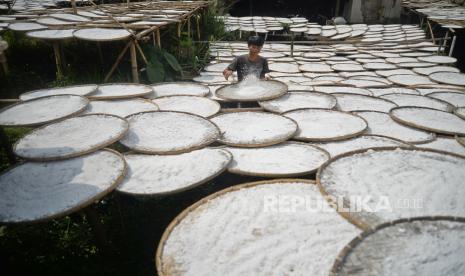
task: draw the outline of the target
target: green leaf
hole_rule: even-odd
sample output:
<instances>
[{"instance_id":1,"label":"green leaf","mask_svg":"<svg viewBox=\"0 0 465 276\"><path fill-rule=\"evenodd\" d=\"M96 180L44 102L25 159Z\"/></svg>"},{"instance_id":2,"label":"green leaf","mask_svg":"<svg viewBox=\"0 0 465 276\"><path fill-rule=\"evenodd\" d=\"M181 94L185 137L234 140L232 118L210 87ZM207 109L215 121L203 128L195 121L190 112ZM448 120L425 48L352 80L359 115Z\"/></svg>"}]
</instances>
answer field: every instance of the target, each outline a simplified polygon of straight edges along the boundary
<instances>
[{"instance_id":1,"label":"green leaf","mask_svg":"<svg viewBox=\"0 0 465 276\"><path fill-rule=\"evenodd\" d=\"M164 67L162 63L156 60L151 60L147 65L147 76L150 82L155 83L164 81L165 77L165 71Z\"/></svg>"},{"instance_id":2,"label":"green leaf","mask_svg":"<svg viewBox=\"0 0 465 276\"><path fill-rule=\"evenodd\" d=\"M181 66L180 65L175 57L169 53L165 51L164 54L165 60L167 61L171 68L177 72L181 72L182 70Z\"/></svg>"}]
</instances>

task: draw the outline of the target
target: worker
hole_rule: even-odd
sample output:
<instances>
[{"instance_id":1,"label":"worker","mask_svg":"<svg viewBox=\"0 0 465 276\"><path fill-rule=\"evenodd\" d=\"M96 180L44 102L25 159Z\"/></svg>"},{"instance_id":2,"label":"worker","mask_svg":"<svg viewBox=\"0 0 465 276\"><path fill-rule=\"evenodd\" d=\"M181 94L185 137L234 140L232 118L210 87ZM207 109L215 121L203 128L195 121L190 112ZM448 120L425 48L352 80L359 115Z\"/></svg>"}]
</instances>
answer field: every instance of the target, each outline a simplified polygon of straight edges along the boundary
<instances>
[{"instance_id":1,"label":"worker","mask_svg":"<svg viewBox=\"0 0 465 276\"><path fill-rule=\"evenodd\" d=\"M254 76L258 79L269 79L264 75L270 72L267 59L259 55L264 43L264 39L259 36L250 36L247 41L248 45L249 53L247 54L236 57L230 65L223 71L223 75L227 81L234 71L237 71L238 79L240 82L245 78L250 75Z\"/></svg>"}]
</instances>

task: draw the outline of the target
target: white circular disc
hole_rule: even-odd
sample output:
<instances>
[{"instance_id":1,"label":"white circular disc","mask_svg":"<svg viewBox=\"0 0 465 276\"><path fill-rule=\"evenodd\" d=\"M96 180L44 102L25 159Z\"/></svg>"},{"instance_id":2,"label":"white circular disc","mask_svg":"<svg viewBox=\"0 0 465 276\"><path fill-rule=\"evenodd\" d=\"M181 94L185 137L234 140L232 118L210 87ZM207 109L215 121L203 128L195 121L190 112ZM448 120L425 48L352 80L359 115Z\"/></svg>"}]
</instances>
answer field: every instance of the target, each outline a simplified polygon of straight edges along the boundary
<instances>
[{"instance_id":1,"label":"white circular disc","mask_svg":"<svg viewBox=\"0 0 465 276\"><path fill-rule=\"evenodd\" d=\"M269 64L269 69L272 71L290 73L298 73L300 72L299 67L297 64L288 63L280 62L277 62Z\"/></svg>"},{"instance_id":2,"label":"white circular disc","mask_svg":"<svg viewBox=\"0 0 465 276\"><path fill-rule=\"evenodd\" d=\"M306 108L312 108L333 109L336 105L336 98L330 95L325 93L313 92L289 92L283 96L273 100L259 102L260 106L264 108L265 110L278 113L281 113L297 109Z\"/></svg>"},{"instance_id":3,"label":"white circular disc","mask_svg":"<svg viewBox=\"0 0 465 276\"><path fill-rule=\"evenodd\" d=\"M394 275L435 275L439 276L456 275L465 275L465 270L463 263L463 249L465 245L465 220L450 217L440 218L425 217L427 218L415 218L411 220L400 220L380 225L373 230L365 232L350 242L337 258L330 275L338 276L347 275L355 276L360 275L376 275L383 271L387 274Z\"/></svg>"},{"instance_id":4,"label":"white circular disc","mask_svg":"<svg viewBox=\"0 0 465 276\"><path fill-rule=\"evenodd\" d=\"M20 22L16 23L11 23L7 26L10 30L19 31L31 31L38 30L47 29L47 27L43 25L37 23L29 22Z\"/></svg>"},{"instance_id":5,"label":"white circular disc","mask_svg":"<svg viewBox=\"0 0 465 276\"><path fill-rule=\"evenodd\" d=\"M215 64L211 64L205 67L204 68L205 71L212 72L223 72L229 64L230 63L217 63Z\"/></svg>"},{"instance_id":6,"label":"white circular disc","mask_svg":"<svg viewBox=\"0 0 465 276\"><path fill-rule=\"evenodd\" d=\"M457 68L450 66L432 66L434 67L418 68L413 68L413 71L416 73L424 75L429 75L433 73L440 72L455 72L457 73L461 71Z\"/></svg>"},{"instance_id":7,"label":"white circular disc","mask_svg":"<svg viewBox=\"0 0 465 276\"><path fill-rule=\"evenodd\" d=\"M261 112L246 112L236 112L220 114L210 119L210 120L219 127L221 134L219 141L227 145L243 147L259 147L271 145L283 142L293 137L297 130L297 123L286 117L277 114Z\"/></svg>"},{"instance_id":8,"label":"white circular disc","mask_svg":"<svg viewBox=\"0 0 465 276\"><path fill-rule=\"evenodd\" d=\"M419 95L399 94L389 94L381 96L381 98L389 100L393 102L399 106L410 106L425 107L432 108L448 112L452 112L454 108L453 106L446 102L428 97Z\"/></svg>"},{"instance_id":9,"label":"white circular disc","mask_svg":"<svg viewBox=\"0 0 465 276\"><path fill-rule=\"evenodd\" d=\"M440 83L448 84L453 85L465 86L465 74L461 73L449 72L439 72L429 75L429 78Z\"/></svg>"},{"instance_id":10,"label":"white circular disc","mask_svg":"<svg viewBox=\"0 0 465 276\"><path fill-rule=\"evenodd\" d=\"M426 96L444 101L448 103L457 107L465 106L465 93L461 92L433 92L426 95Z\"/></svg>"},{"instance_id":11,"label":"white circular disc","mask_svg":"<svg viewBox=\"0 0 465 276\"><path fill-rule=\"evenodd\" d=\"M341 140L359 135L367 128L367 123L361 117L348 113L339 111L319 109L301 109L284 113L283 115L296 121L299 128L297 133L295 139L306 141L332 141Z\"/></svg>"},{"instance_id":12,"label":"white circular disc","mask_svg":"<svg viewBox=\"0 0 465 276\"><path fill-rule=\"evenodd\" d=\"M398 107L391 110L390 115L392 118L402 124L425 130L443 134L454 135L465 135L465 120L451 113L446 112L434 109L418 107Z\"/></svg>"},{"instance_id":13,"label":"white circular disc","mask_svg":"<svg viewBox=\"0 0 465 276\"><path fill-rule=\"evenodd\" d=\"M366 134L379 135L385 136L401 140L402 141L415 144L420 143L424 143L432 141L435 139L435 134L421 130L409 127L398 123L391 118L388 113L379 112L373 111L360 111L358 112L353 112L366 120L368 124Z\"/></svg>"},{"instance_id":14,"label":"white circular disc","mask_svg":"<svg viewBox=\"0 0 465 276\"><path fill-rule=\"evenodd\" d=\"M329 154L325 151L317 147L308 144L296 142L286 142L280 144L266 147L256 148L245 148L229 147L225 148L233 155L233 160L229 166L228 171L235 174L266 177L273 177L296 176L308 174L315 172L321 165L329 159Z\"/></svg>"},{"instance_id":15,"label":"white circular disc","mask_svg":"<svg viewBox=\"0 0 465 276\"><path fill-rule=\"evenodd\" d=\"M220 135L219 130L213 123L199 116L187 113L167 111L159 111L155 112L145 112L131 115L126 118L130 125L128 133L120 142L127 147L135 151L144 153L167 154L176 154L202 148L215 141Z\"/></svg>"},{"instance_id":16,"label":"white circular disc","mask_svg":"<svg viewBox=\"0 0 465 276\"><path fill-rule=\"evenodd\" d=\"M19 99L23 101L37 98L41 97L59 95L66 94L82 96L86 96L96 91L97 85L92 84L90 85L82 85L62 87L50 88L37 90L26 92L20 95Z\"/></svg>"},{"instance_id":17,"label":"white circular disc","mask_svg":"<svg viewBox=\"0 0 465 276\"><path fill-rule=\"evenodd\" d=\"M417 146L419 147L433 149L444 151L465 156L465 146L459 143L455 138L442 136L438 136L434 141L427 143L419 145Z\"/></svg>"},{"instance_id":18,"label":"white circular disc","mask_svg":"<svg viewBox=\"0 0 465 276\"><path fill-rule=\"evenodd\" d=\"M200 84L193 82L174 82L170 83L164 83L152 85L154 91L154 95L150 98L155 98L167 96L181 96L179 95L198 96L202 97L209 94L209 90L208 86Z\"/></svg>"},{"instance_id":19,"label":"white circular disc","mask_svg":"<svg viewBox=\"0 0 465 276\"><path fill-rule=\"evenodd\" d=\"M338 156L321 168L317 176L317 180L324 192L334 198L348 202L352 211L347 212L348 219L362 227L373 227L380 223L391 221L396 219L423 216L443 216L447 215L463 217L465 213L465 189L462 189L465 172L465 158L445 153L422 149L392 148L384 149L369 149ZM370 198L370 200L365 199L363 205L355 200L348 201L351 196L358 196L362 198ZM421 202L421 207L413 206L413 202ZM405 201L411 204L406 206L401 203ZM381 199L384 205L380 205Z\"/></svg>"},{"instance_id":20,"label":"white circular disc","mask_svg":"<svg viewBox=\"0 0 465 276\"><path fill-rule=\"evenodd\" d=\"M311 143L327 151L330 155L332 157L352 151L370 148L391 147L410 147L411 145L396 139L388 137L375 135L362 135L357 137L346 140L330 142L322 143Z\"/></svg>"},{"instance_id":21,"label":"white circular disc","mask_svg":"<svg viewBox=\"0 0 465 276\"><path fill-rule=\"evenodd\" d=\"M250 275L287 275L291 274L323 276L329 273L334 258L347 242L359 234L360 230L346 221L338 214L330 208L313 183L307 180L285 179L244 184L224 190L203 199L180 214L168 227L163 236L157 251L157 269L159 275L168 275L175 271L181 271L187 275L229 275L233 274ZM285 207L273 203L267 206L272 200L284 197L301 200L304 194L309 203L319 202L324 210L308 211L301 205L293 211L286 211ZM237 262L244 264L237 273Z\"/></svg>"},{"instance_id":22,"label":"white circular disc","mask_svg":"<svg viewBox=\"0 0 465 276\"><path fill-rule=\"evenodd\" d=\"M154 92L151 87L146 85L139 84L123 83L114 83L110 84L99 85L96 92L89 96L89 98L94 99L123 99L132 98L149 95Z\"/></svg>"},{"instance_id":23,"label":"white circular disc","mask_svg":"<svg viewBox=\"0 0 465 276\"><path fill-rule=\"evenodd\" d=\"M452 64L458 61L457 60L457 59L453 57L445 56L425 56L423 57L418 57L418 60L426 62L442 64Z\"/></svg>"},{"instance_id":24,"label":"white circular disc","mask_svg":"<svg viewBox=\"0 0 465 276\"><path fill-rule=\"evenodd\" d=\"M387 77L388 80L396 84L408 86L420 85L429 84L435 84L427 77L418 75L393 75Z\"/></svg>"},{"instance_id":25,"label":"white circular disc","mask_svg":"<svg viewBox=\"0 0 465 276\"><path fill-rule=\"evenodd\" d=\"M337 100L337 108L343 111L348 111L352 112L353 111L368 110L373 111L388 112L393 108L397 106L394 102L384 99L374 97L370 96L353 94L345 93L333 93Z\"/></svg>"},{"instance_id":26,"label":"white circular disc","mask_svg":"<svg viewBox=\"0 0 465 276\"><path fill-rule=\"evenodd\" d=\"M215 92L217 96L226 100L237 101L258 101L274 99L279 97L287 93L288 87L285 83L276 80L266 81L250 79L246 79L241 82L237 84L227 85L220 88Z\"/></svg>"},{"instance_id":27,"label":"white circular disc","mask_svg":"<svg viewBox=\"0 0 465 276\"><path fill-rule=\"evenodd\" d=\"M74 37L85 40L94 41L107 41L120 40L124 40L130 37L131 33L124 29L97 28L90 28L88 29L80 29L73 33Z\"/></svg>"},{"instance_id":28,"label":"white circular disc","mask_svg":"<svg viewBox=\"0 0 465 276\"><path fill-rule=\"evenodd\" d=\"M308 72L333 72L334 70L328 65L324 63L306 63L301 65L300 64L299 68L301 71Z\"/></svg>"},{"instance_id":29,"label":"white circular disc","mask_svg":"<svg viewBox=\"0 0 465 276\"><path fill-rule=\"evenodd\" d=\"M89 101L84 97L72 95L59 95L55 96L50 96L38 98L20 102L6 107L0 110L0 125L5 126L35 126L59 120L76 114L83 111L87 106Z\"/></svg>"},{"instance_id":30,"label":"white circular disc","mask_svg":"<svg viewBox=\"0 0 465 276\"><path fill-rule=\"evenodd\" d=\"M91 101L84 112L84 114L93 114L97 113L113 115L121 117L125 117L133 114L148 111L156 111L160 109L153 103L150 100L141 98L131 98L133 99L109 100L101 100Z\"/></svg>"},{"instance_id":31,"label":"white circular disc","mask_svg":"<svg viewBox=\"0 0 465 276\"><path fill-rule=\"evenodd\" d=\"M14 146L14 153L20 157L26 159L38 161L45 161L70 158L89 153L105 147L119 140L127 131L129 126L126 120L115 116L99 114L93 115L86 115L70 118L35 129L20 139Z\"/></svg>"},{"instance_id":32,"label":"white circular disc","mask_svg":"<svg viewBox=\"0 0 465 276\"><path fill-rule=\"evenodd\" d=\"M135 154L127 154L124 156L128 166L128 171L123 182L116 188L120 192L138 196L155 195L163 195L180 192L189 189L193 188L208 181L218 175L225 170L232 159L232 155L227 151L223 149L217 149L205 148L202 149L175 155L157 155Z\"/></svg>"},{"instance_id":33,"label":"white circular disc","mask_svg":"<svg viewBox=\"0 0 465 276\"><path fill-rule=\"evenodd\" d=\"M204 117L210 117L214 115L220 111L221 107L219 103L213 100L204 97L192 96L166 96L152 100L160 109L164 111L178 111L190 113L198 115Z\"/></svg>"},{"instance_id":34,"label":"white circular disc","mask_svg":"<svg viewBox=\"0 0 465 276\"><path fill-rule=\"evenodd\" d=\"M33 31L26 33L26 35L32 38L42 39L47 40L60 40L73 38L73 33L76 29L65 29L61 30L45 30Z\"/></svg>"},{"instance_id":35,"label":"white circular disc","mask_svg":"<svg viewBox=\"0 0 465 276\"><path fill-rule=\"evenodd\" d=\"M7 223L37 222L63 216L79 210L101 198L114 189L122 178L126 168L124 160L118 153L108 150L102 150L88 155L60 161L46 162L26 162L10 169L0 175L0 221Z\"/></svg>"}]
</instances>

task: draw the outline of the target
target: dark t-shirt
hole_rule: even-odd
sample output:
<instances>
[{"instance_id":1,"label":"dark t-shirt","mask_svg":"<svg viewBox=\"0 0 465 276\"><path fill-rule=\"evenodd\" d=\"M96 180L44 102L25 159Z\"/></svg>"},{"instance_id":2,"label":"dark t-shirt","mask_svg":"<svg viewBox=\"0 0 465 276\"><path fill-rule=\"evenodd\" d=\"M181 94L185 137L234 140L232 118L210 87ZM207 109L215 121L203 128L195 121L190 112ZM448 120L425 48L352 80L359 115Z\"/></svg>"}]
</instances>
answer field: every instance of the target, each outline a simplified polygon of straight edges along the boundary
<instances>
[{"instance_id":1,"label":"dark t-shirt","mask_svg":"<svg viewBox=\"0 0 465 276\"><path fill-rule=\"evenodd\" d=\"M258 78L264 78L266 73L269 73L270 71L268 67L268 63L267 59L260 56L258 58L255 62L250 61L247 54L236 57L233 62L226 68L233 71L237 71L239 81L242 81L244 77L250 74L254 75Z\"/></svg>"}]
</instances>

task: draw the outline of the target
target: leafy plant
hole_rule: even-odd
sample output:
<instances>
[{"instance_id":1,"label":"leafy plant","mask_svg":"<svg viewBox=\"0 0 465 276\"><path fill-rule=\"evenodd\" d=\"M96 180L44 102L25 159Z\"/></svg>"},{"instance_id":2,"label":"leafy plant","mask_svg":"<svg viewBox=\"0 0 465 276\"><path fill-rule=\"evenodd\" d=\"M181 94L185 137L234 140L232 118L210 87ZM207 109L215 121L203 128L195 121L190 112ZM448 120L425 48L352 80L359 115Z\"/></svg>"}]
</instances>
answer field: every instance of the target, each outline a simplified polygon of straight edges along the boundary
<instances>
[{"instance_id":1,"label":"leafy plant","mask_svg":"<svg viewBox=\"0 0 465 276\"><path fill-rule=\"evenodd\" d=\"M150 45L146 45L145 48L146 55L148 59L148 63L146 69L147 77L149 81L153 83L167 81L174 81L177 77L182 76L182 70L181 66L175 56L174 56L164 49Z\"/></svg>"}]
</instances>

